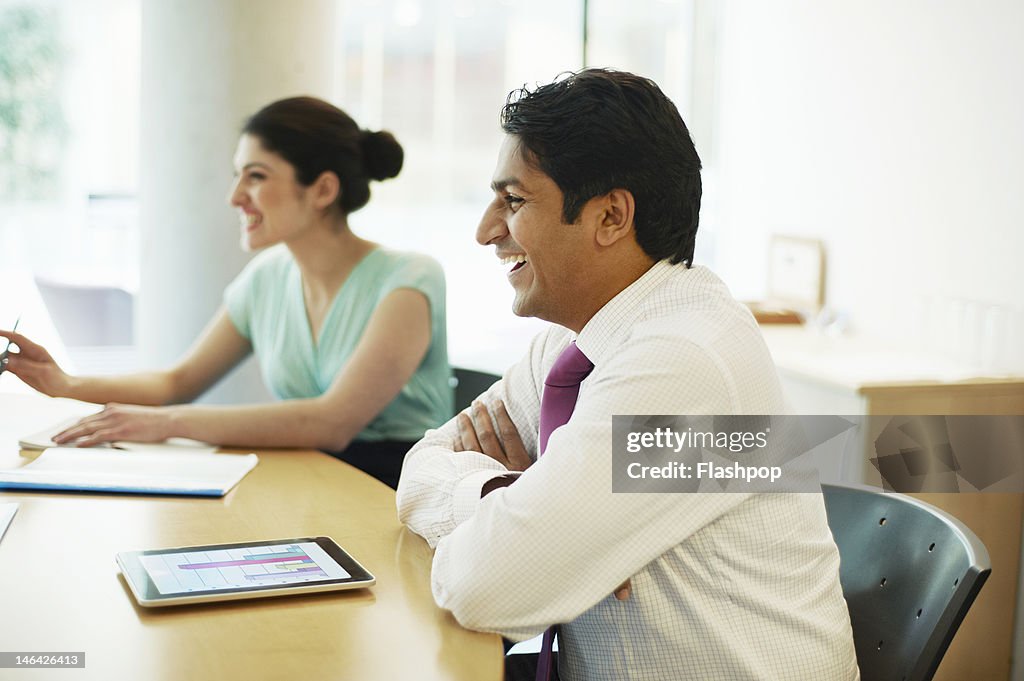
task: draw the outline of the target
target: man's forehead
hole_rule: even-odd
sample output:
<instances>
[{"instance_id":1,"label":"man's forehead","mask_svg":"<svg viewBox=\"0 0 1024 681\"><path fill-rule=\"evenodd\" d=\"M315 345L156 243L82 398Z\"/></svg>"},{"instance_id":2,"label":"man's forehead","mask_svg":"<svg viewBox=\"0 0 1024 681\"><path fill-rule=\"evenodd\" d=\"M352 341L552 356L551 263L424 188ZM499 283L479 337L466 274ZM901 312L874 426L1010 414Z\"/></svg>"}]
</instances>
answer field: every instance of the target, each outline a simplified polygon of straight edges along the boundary
<instances>
[{"instance_id":1,"label":"man's forehead","mask_svg":"<svg viewBox=\"0 0 1024 681\"><path fill-rule=\"evenodd\" d=\"M507 135L499 151L496 167L491 182L491 188L496 192L513 188L524 190L543 182L547 176L532 164L527 162L519 138L513 135Z\"/></svg>"}]
</instances>

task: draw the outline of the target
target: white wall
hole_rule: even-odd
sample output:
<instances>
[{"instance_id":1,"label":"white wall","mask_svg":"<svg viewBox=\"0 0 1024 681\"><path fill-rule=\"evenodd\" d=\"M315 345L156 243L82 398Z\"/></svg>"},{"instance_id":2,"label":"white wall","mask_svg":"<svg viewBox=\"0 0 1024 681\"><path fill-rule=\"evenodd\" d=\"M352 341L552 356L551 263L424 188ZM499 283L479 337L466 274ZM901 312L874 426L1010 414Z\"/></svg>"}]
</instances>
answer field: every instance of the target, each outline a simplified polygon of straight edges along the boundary
<instances>
[{"instance_id":1,"label":"white wall","mask_svg":"<svg viewBox=\"0 0 1024 681\"><path fill-rule=\"evenodd\" d=\"M716 267L740 297L757 298L764 294L767 238L772 232L820 237L827 246L827 303L848 313L859 331L920 342L923 331L937 347L986 357L997 369L1024 371L1023 275L1019 261L1024 250L1024 96L1020 85L1024 66L1024 4L1016 0L988 0L982 3L918 0L772 0L728 0L719 8L713 134L704 161L717 179L708 202L715 206ZM951 349L948 340L955 337L963 341Z\"/></svg>"},{"instance_id":2,"label":"white wall","mask_svg":"<svg viewBox=\"0 0 1024 681\"><path fill-rule=\"evenodd\" d=\"M715 98L711 120L712 139L704 140L704 160L715 181L706 200L714 209L715 266L739 297L757 299L765 294L767 237L774 232L822 238L827 248L827 305L848 313L858 331L896 341L911 339L937 350L959 350L962 359L995 360L993 368L1024 373L1024 276L1021 265L1024 243L1024 4L1016 0L957 1L727 0L718 5L713 57ZM1017 625L1013 679L1024 679L1024 627ZM1018 613L1024 612L1024 584L1020 585Z\"/></svg>"}]
</instances>

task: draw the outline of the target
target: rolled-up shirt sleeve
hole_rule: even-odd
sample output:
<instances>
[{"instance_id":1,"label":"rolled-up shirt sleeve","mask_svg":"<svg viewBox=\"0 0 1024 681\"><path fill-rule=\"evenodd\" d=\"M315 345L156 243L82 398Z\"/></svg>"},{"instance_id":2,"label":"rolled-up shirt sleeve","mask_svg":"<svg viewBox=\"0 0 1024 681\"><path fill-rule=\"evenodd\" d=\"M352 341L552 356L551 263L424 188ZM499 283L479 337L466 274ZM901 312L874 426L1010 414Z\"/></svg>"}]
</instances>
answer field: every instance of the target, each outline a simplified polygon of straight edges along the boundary
<instances>
[{"instance_id":1,"label":"rolled-up shirt sleeve","mask_svg":"<svg viewBox=\"0 0 1024 681\"><path fill-rule=\"evenodd\" d=\"M494 459L478 452L452 452L451 445L443 446L426 444L429 438L445 431L454 422L450 422L440 429L428 432L425 438L407 455L397 493L399 519L414 532L425 538L432 548L444 537L476 512L483 485L490 480L508 473L507 469Z\"/></svg>"}]
</instances>

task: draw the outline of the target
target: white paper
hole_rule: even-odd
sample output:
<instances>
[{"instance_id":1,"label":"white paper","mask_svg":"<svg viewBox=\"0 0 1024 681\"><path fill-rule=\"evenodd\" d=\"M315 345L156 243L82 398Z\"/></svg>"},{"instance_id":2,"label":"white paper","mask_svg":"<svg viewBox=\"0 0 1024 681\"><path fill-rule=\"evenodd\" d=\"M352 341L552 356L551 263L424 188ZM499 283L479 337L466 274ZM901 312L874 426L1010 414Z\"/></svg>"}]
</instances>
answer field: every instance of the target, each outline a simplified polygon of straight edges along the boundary
<instances>
[{"instance_id":1,"label":"white paper","mask_svg":"<svg viewBox=\"0 0 1024 681\"><path fill-rule=\"evenodd\" d=\"M105 449L49 448L32 462L19 468L0 471L0 488L23 489L55 489L166 494L186 494L223 496L259 462L255 454L244 455L167 452L131 452Z\"/></svg>"}]
</instances>

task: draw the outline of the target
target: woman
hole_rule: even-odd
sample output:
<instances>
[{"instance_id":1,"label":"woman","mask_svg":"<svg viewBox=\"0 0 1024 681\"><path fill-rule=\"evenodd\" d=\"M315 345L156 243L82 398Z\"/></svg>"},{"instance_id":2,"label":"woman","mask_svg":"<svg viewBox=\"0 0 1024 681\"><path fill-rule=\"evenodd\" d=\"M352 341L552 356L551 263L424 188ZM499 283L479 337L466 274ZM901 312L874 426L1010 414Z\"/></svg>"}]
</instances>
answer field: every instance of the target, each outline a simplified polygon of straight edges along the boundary
<instances>
[{"instance_id":1,"label":"woman","mask_svg":"<svg viewBox=\"0 0 1024 681\"><path fill-rule=\"evenodd\" d=\"M446 349L444 276L439 264L425 256L389 251L352 233L347 216L368 203L369 181L395 177L402 167L403 149L390 133L362 131L348 115L322 100L301 96L272 103L252 116L245 125L235 155L235 180L228 201L239 210L242 247L247 250L268 249L254 258L226 290L224 304L184 358L170 370L113 377L79 377L64 373L45 349L17 333L0 332L20 349L9 356L7 369L44 394L108 404L102 412L86 418L55 437L56 443L86 446L115 440L158 441L174 436L239 447L313 447L333 452L393 487L397 485L403 454L428 429L449 419L452 409ZM270 404L226 407L186 405L212 386L250 353L256 353L266 385L282 401Z\"/></svg>"}]
</instances>

